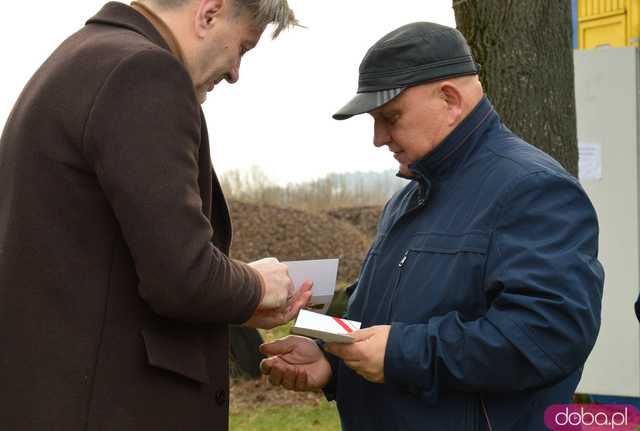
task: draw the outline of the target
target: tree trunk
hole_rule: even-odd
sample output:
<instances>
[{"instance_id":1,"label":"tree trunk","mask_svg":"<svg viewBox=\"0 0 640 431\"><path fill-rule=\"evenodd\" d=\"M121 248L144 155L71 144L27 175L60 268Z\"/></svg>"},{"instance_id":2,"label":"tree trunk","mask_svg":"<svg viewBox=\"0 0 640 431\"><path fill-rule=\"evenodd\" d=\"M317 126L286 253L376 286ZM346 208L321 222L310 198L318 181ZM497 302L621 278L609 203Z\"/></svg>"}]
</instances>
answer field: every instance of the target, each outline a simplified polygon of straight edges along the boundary
<instances>
[{"instance_id":1,"label":"tree trunk","mask_svg":"<svg viewBox=\"0 0 640 431\"><path fill-rule=\"evenodd\" d=\"M570 0L452 0L458 28L468 40L476 60L482 67L480 77L486 92L506 125L525 140L546 152L560 162L568 171L577 176L578 157L576 127L571 9Z\"/></svg>"}]
</instances>

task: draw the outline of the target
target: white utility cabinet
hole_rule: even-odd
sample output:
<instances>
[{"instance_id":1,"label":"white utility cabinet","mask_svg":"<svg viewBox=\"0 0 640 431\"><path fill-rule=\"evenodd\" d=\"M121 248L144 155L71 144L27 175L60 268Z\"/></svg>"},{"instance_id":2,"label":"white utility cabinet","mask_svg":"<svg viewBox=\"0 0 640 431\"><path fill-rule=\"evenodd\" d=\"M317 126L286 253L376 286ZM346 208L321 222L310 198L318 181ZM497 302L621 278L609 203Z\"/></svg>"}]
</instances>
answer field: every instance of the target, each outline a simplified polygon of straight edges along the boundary
<instances>
[{"instance_id":1,"label":"white utility cabinet","mask_svg":"<svg viewBox=\"0 0 640 431\"><path fill-rule=\"evenodd\" d=\"M640 397L640 329L633 307L640 288L639 201L639 147L638 112L640 81L638 48L599 48L574 52L578 140L581 151L581 182L596 208L600 225L599 257L605 269L605 282L601 329L597 343L587 362L577 392L582 393Z\"/></svg>"}]
</instances>

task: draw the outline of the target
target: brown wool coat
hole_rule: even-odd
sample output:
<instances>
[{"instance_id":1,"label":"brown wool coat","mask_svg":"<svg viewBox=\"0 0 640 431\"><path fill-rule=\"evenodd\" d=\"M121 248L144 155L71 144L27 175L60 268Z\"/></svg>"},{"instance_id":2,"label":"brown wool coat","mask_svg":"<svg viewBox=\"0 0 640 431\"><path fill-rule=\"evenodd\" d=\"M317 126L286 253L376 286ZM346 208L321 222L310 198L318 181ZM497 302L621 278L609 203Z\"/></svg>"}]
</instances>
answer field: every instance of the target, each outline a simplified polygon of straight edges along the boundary
<instances>
[{"instance_id":1,"label":"brown wool coat","mask_svg":"<svg viewBox=\"0 0 640 431\"><path fill-rule=\"evenodd\" d=\"M211 165L206 125L187 72L152 25L131 7L112 1L53 53L27 84L8 119L0 141L0 429L9 431L50 430L78 431L227 430L228 400L228 323L241 323L252 315L260 300L260 277L246 266L228 258L231 229L227 206Z\"/></svg>"}]
</instances>

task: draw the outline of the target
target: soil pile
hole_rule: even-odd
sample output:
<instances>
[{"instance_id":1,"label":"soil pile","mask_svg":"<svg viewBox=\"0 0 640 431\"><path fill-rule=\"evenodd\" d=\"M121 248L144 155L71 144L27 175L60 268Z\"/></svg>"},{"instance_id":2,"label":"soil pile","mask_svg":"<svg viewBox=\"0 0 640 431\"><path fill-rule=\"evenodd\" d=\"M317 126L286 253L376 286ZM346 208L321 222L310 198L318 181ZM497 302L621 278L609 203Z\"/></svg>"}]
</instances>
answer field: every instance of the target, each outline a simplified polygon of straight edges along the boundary
<instances>
[{"instance_id":1,"label":"soil pile","mask_svg":"<svg viewBox=\"0 0 640 431\"><path fill-rule=\"evenodd\" d=\"M232 217L234 233L231 251L231 257L247 262L270 256L275 257L282 261L330 258L340 258L338 277L339 282L348 283L357 277L361 264L370 244L370 238L347 221L324 213L312 213L302 210L259 204L253 204L237 201L229 202Z\"/></svg>"}]
</instances>

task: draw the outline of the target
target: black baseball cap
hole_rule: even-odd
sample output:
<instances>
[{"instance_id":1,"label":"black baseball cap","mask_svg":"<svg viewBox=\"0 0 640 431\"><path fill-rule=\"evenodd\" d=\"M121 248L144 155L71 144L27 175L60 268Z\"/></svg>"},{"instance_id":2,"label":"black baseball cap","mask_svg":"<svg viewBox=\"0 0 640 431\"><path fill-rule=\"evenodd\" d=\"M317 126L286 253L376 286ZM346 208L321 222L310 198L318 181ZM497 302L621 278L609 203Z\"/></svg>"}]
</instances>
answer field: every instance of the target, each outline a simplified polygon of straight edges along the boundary
<instances>
[{"instance_id":1,"label":"black baseball cap","mask_svg":"<svg viewBox=\"0 0 640 431\"><path fill-rule=\"evenodd\" d=\"M384 105L396 97L406 88L417 85L462 76L479 74L480 67L473 59L470 48L462 34L454 28L430 22L415 22L401 27L384 36L368 50L359 67L359 81L357 93L346 105L333 115L334 120L343 120L355 115L365 113Z\"/></svg>"}]
</instances>

